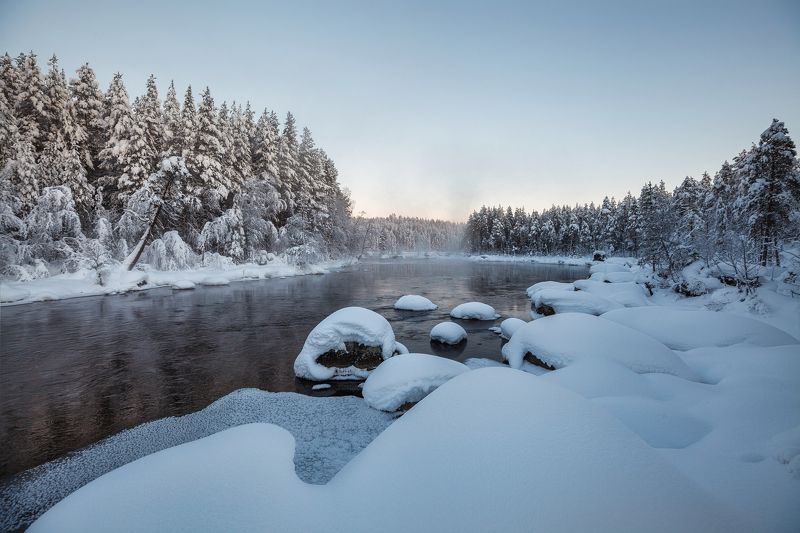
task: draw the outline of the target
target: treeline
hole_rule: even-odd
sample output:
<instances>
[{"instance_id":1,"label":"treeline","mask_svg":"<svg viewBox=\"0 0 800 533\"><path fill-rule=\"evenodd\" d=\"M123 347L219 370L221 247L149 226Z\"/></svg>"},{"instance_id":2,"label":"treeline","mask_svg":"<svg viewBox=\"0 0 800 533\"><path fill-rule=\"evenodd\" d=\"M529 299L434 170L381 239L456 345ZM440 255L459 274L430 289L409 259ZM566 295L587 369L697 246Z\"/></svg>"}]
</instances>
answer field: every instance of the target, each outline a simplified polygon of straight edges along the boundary
<instances>
[{"instance_id":1,"label":"treeline","mask_svg":"<svg viewBox=\"0 0 800 533\"><path fill-rule=\"evenodd\" d=\"M361 245L362 249L366 251L385 253L442 251L447 252L463 250L464 246L464 234L465 224L433 219L400 216L393 214L387 217L378 217L366 219L358 219L357 233L363 238Z\"/></svg>"},{"instance_id":2,"label":"treeline","mask_svg":"<svg viewBox=\"0 0 800 533\"><path fill-rule=\"evenodd\" d=\"M295 255L344 253L355 246L350 225L351 204L347 192L341 189L335 164L315 143L308 127L299 132L294 117L288 112L281 125L275 112L266 110L257 115L248 103L216 104L208 87L204 89L197 100L191 86L186 89L181 103L171 82L162 103L154 76L147 80L146 91L131 102L121 74L116 74L105 92L101 91L92 68L85 63L68 82L54 55L43 73L33 52L12 58L7 54L0 58L0 266L4 274L19 277L44 275L44 270L64 270L123 260L147 232L150 256L159 251L203 262L224 257L236 261L263 261L267 251L282 251L302 247Z\"/></svg>"},{"instance_id":3,"label":"treeline","mask_svg":"<svg viewBox=\"0 0 800 533\"><path fill-rule=\"evenodd\" d=\"M705 172L699 180L688 176L674 191L667 190L663 182L645 184L637 197L629 193L621 200L606 197L600 205L554 206L542 212L496 207L484 207L470 215L466 228L468 245L472 251L512 254L589 254L597 250L640 258L662 274L671 274L692 260L703 259L708 263L724 263L742 279L753 277L755 266L780 265L783 245L800 240L800 171L795 146L784 124L774 119L757 143L723 164L713 178Z\"/></svg>"}]
</instances>

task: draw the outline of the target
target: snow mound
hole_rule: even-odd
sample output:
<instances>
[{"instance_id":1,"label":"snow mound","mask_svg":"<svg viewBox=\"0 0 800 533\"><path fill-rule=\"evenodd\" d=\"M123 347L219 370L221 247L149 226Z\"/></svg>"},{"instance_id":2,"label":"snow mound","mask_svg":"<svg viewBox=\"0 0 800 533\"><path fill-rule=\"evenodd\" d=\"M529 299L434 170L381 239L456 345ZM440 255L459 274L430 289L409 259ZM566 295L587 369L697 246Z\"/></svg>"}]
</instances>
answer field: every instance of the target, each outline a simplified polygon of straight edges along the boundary
<instances>
[{"instance_id":1,"label":"snow mound","mask_svg":"<svg viewBox=\"0 0 800 533\"><path fill-rule=\"evenodd\" d=\"M469 358L464 361L465 366L466 366L472 370L489 367L500 367L505 368L506 366L501 362L496 360L485 358Z\"/></svg>"},{"instance_id":2,"label":"snow mound","mask_svg":"<svg viewBox=\"0 0 800 533\"><path fill-rule=\"evenodd\" d=\"M775 346L797 344L799 341L784 331L756 320L728 313L702 310L689 310L658 306L644 308L615 310L603 315L604 318L637 330L659 340L671 349L683 351L701 347L722 346L745 343L761 346Z\"/></svg>"},{"instance_id":3,"label":"snow mound","mask_svg":"<svg viewBox=\"0 0 800 533\"><path fill-rule=\"evenodd\" d=\"M470 302L457 305L450 313L451 317L458 319L491 320L494 320L500 317L492 306L479 302Z\"/></svg>"},{"instance_id":4,"label":"snow mound","mask_svg":"<svg viewBox=\"0 0 800 533\"><path fill-rule=\"evenodd\" d=\"M542 281L544 282L539 282L527 288L526 292L529 298L533 298L534 294L542 290L549 289L557 290L574 291L574 284L570 282L569 283L552 281Z\"/></svg>"},{"instance_id":5,"label":"snow mound","mask_svg":"<svg viewBox=\"0 0 800 533\"><path fill-rule=\"evenodd\" d=\"M577 289L615 302L625 307L639 307L649 305L644 288L636 283L630 282L606 283L593 280L578 280L574 284Z\"/></svg>"},{"instance_id":6,"label":"snow mound","mask_svg":"<svg viewBox=\"0 0 800 533\"><path fill-rule=\"evenodd\" d=\"M437 309L438 306L425 297L417 295L404 295L395 302L394 308L398 310L419 311L429 311Z\"/></svg>"},{"instance_id":7,"label":"snow mound","mask_svg":"<svg viewBox=\"0 0 800 533\"><path fill-rule=\"evenodd\" d=\"M207 286L225 286L230 284L230 280L224 277L218 276L210 276L203 279L198 282L202 285Z\"/></svg>"},{"instance_id":8,"label":"snow mound","mask_svg":"<svg viewBox=\"0 0 800 533\"><path fill-rule=\"evenodd\" d=\"M458 324L451 322L442 322L433 327L430 333L431 340L447 344L455 345L467 339L467 333L463 327Z\"/></svg>"},{"instance_id":9,"label":"snow mound","mask_svg":"<svg viewBox=\"0 0 800 533\"><path fill-rule=\"evenodd\" d=\"M588 399L606 397L626 396L640 398L662 399L662 395L658 393L645 381L641 375L634 372L627 367L609 359L601 358L588 358L577 362L568 367L544 374L541 378L569 389Z\"/></svg>"},{"instance_id":10,"label":"snow mound","mask_svg":"<svg viewBox=\"0 0 800 533\"><path fill-rule=\"evenodd\" d=\"M196 285L195 283L189 280L177 280L171 284L173 289L182 290L188 290L195 289Z\"/></svg>"},{"instance_id":11,"label":"snow mound","mask_svg":"<svg viewBox=\"0 0 800 533\"><path fill-rule=\"evenodd\" d=\"M599 315L622 307L620 303L583 291L571 291L547 289L535 292L531 300L536 311L541 314L582 313L593 315Z\"/></svg>"},{"instance_id":12,"label":"snow mound","mask_svg":"<svg viewBox=\"0 0 800 533\"><path fill-rule=\"evenodd\" d=\"M590 267L590 274L601 273L611 273L616 272L625 273L630 272L630 269L623 265L614 263L605 262L595 264Z\"/></svg>"},{"instance_id":13,"label":"snow mound","mask_svg":"<svg viewBox=\"0 0 800 533\"><path fill-rule=\"evenodd\" d=\"M60 502L31 526L30 532L227 531L389 531L530 531L532 523L541 531L747 531L749 525L686 477L616 419L580 396L521 372L494 368L467 372L445 383L383 432L325 486L310 486L297 479L293 466L294 440L287 431L269 424L242 425L193 442L164 450L122 467L90 483Z\"/></svg>"},{"instance_id":14,"label":"snow mound","mask_svg":"<svg viewBox=\"0 0 800 533\"><path fill-rule=\"evenodd\" d=\"M0 303L8 303L15 302L26 299L30 296L30 292L22 288L11 287L4 285L0 285Z\"/></svg>"},{"instance_id":15,"label":"snow mound","mask_svg":"<svg viewBox=\"0 0 800 533\"><path fill-rule=\"evenodd\" d=\"M523 320L514 317L503 320L500 325L500 332L501 337L509 340L518 329L527 323Z\"/></svg>"},{"instance_id":16,"label":"snow mound","mask_svg":"<svg viewBox=\"0 0 800 533\"><path fill-rule=\"evenodd\" d=\"M391 412L399 410L403 405L416 403L447 381L460 374L469 370L464 364L453 360L426 354L409 353L395 356L385 361L376 368L366 380L362 391L364 399L369 406L375 409Z\"/></svg>"},{"instance_id":17,"label":"snow mound","mask_svg":"<svg viewBox=\"0 0 800 533\"><path fill-rule=\"evenodd\" d=\"M407 351L395 339L391 325L384 317L370 310L359 307L347 307L334 312L317 325L309 334L301 351L294 363L295 375L300 378L317 381L323 381L331 379L353 379L366 378L370 370L353 365L341 368L323 366L317 362L319 357L331 351L347 352L346 342L356 343L368 347L379 347L383 361L389 358L397 351Z\"/></svg>"},{"instance_id":18,"label":"snow mound","mask_svg":"<svg viewBox=\"0 0 800 533\"><path fill-rule=\"evenodd\" d=\"M502 349L502 355L512 368L521 368L525 357L529 354L551 368L562 368L584 359L605 358L613 360L637 373L664 373L686 378L693 378L694 374L684 362L660 342L635 330L598 317L580 313L566 313L543 318L529 323L519 329Z\"/></svg>"},{"instance_id":19,"label":"snow mound","mask_svg":"<svg viewBox=\"0 0 800 533\"><path fill-rule=\"evenodd\" d=\"M591 274L589 279L596 281L610 283L626 283L635 281L636 277L632 272L596 272Z\"/></svg>"}]
</instances>

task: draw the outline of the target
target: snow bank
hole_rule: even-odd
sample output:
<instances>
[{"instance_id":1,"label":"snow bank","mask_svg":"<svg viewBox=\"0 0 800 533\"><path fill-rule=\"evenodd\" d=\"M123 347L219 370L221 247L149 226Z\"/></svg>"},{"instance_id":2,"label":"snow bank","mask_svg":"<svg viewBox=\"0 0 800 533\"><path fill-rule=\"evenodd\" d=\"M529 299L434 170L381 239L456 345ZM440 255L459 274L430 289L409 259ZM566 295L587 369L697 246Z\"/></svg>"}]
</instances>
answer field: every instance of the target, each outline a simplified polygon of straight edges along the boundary
<instances>
[{"instance_id":1,"label":"snow bank","mask_svg":"<svg viewBox=\"0 0 800 533\"><path fill-rule=\"evenodd\" d=\"M196 288L196 284L189 280L176 280L172 285L172 289L183 290L190 290Z\"/></svg>"},{"instance_id":2,"label":"snow bank","mask_svg":"<svg viewBox=\"0 0 800 533\"><path fill-rule=\"evenodd\" d=\"M539 282L527 288L526 292L529 298L533 298L534 294L542 290L548 289L559 290L574 291L575 288L573 283L550 281L542 281L544 282Z\"/></svg>"},{"instance_id":3,"label":"snow bank","mask_svg":"<svg viewBox=\"0 0 800 533\"><path fill-rule=\"evenodd\" d=\"M8 303L21 301L26 299L30 296L30 292L20 287L9 286L3 283L4 284L0 284L0 303Z\"/></svg>"},{"instance_id":4,"label":"snow bank","mask_svg":"<svg viewBox=\"0 0 800 533\"><path fill-rule=\"evenodd\" d=\"M419 311L429 311L437 309L438 306L425 297L417 295L404 295L395 302L394 308L398 310Z\"/></svg>"},{"instance_id":5,"label":"snow bank","mask_svg":"<svg viewBox=\"0 0 800 533\"><path fill-rule=\"evenodd\" d=\"M601 273L614 273L612 272L626 273L631 272L629 268L622 264L610 262L602 262L594 264L590 267L590 274Z\"/></svg>"},{"instance_id":6,"label":"snow bank","mask_svg":"<svg viewBox=\"0 0 800 533\"><path fill-rule=\"evenodd\" d=\"M430 338L434 341L454 345L459 343L467 339L467 333L464 328L458 324L451 322L442 322L433 327L430 333Z\"/></svg>"},{"instance_id":7,"label":"snow bank","mask_svg":"<svg viewBox=\"0 0 800 533\"><path fill-rule=\"evenodd\" d=\"M746 343L761 346L775 346L793 344L800 342L782 330L756 320L728 313L702 310L691 310L659 306L652 306L645 308L615 310L603 315L604 318L637 330L659 340L671 349L684 350L709 346L727 346L740 343Z\"/></svg>"},{"instance_id":8,"label":"snow bank","mask_svg":"<svg viewBox=\"0 0 800 533\"><path fill-rule=\"evenodd\" d=\"M513 335L518 329L526 324L526 322L520 319L514 317L503 320L500 325L500 334L502 338L506 339L510 339Z\"/></svg>"},{"instance_id":9,"label":"snow bank","mask_svg":"<svg viewBox=\"0 0 800 533\"><path fill-rule=\"evenodd\" d=\"M200 279L200 284L206 286L225 286L230 284L230 280L228 278L221 276L210 276L201 280Z\"/></svg>"},{"instance_id":10,"label":"snow bank","mask_svg":"<svg viewBox=\"0 0 800 533\"><path fill-rule=\"evenodd\" d=\"M580 313L565 313L533 321L520 328L502 349L502 355L512 368L521 368L526 355L530 354L546 365L556 369L567 366L584 359L607 358L617 362L638 373L664 373L692 379L693 373L680 358L658 341L635 330L598 317Z\"/></svg>"},{"instance_id":11,"label":"snow bank","mask_svg":"<svg viewBox=\"0 0 800 533\"><path fill-rule=\"evenodd\" d=\"M556 313L560 314L567 313L584 313L594 315L600 315L623 306L619 303L584 291L570 291L551 289L546 289L533 293L532 302L535 310L541 314Z\"/></svg>"},{"instance_id":12,"label":"snow bank","mask_svg":"<svg viewBox=\"0 0 800 533\"><path fill-rule=\"evenodd\" d=\"M91 533L97 531L376 531L530 531L532 525L543 531L734 531L751 529L732 509L724 508L613 417L578 395L529 375L508 369L493 368L466 372L441 386L386 430L324 486L307 486L296 477L292 464L293 440L289 432L267 424L245 425L145 457L84 486L43 515L29 530Z\"/></svg>"},{"instance_id":13,"label":"snow bank","mask_svg":"<svg viewBox=\"0 0 800 533\"><path fill-rule=\"evenodd\" d=\"M450 311L450 316L457 319L491 320L494 320L500 317L496 312L494 308L487 304L479 302L468 302L457 306Z\"/></svg>"},{"instance_id":14,"label":"snow bank","mask_svg":"<svg viewBox=\"0 0 800 533\"><path fill-rule=\"evenodd\" d=\"M383 361L389 358L397 351L406 351L403 346L399 349L391 326L385 318L370 310L359 307L347 307L334 312L317 325L308 335L302 350L295 360L294 367L295 375L300 378L317 381L323 381L331 379L353 379L366 378L369 373L369 369L350 366L343 368L326 367L316 362L320 356L330 351L347 351L345 342L352 342L369 347L379 347Z\"/></svg>"},{"instance_id":15,"label":"snow bank","mask_svg":"<svg viewBox=\"0 0 800 533\"><path fill-rule=\"evenodd\" d=\"M606 283L593 280L579 280L573 283L577 289L615 302L625 307L639 307L649 305L644 288L636 283L630 282Z\"/></svg>"},{"instance_id":16,"label":"snow bank","mask_svg":"<svg viewBox=\"0 0 800 533\"><path fill-rule=\"evenodd\" d=\"M635 281L636 277L632 272L596 272L591 275L589 279L596 281L610 283L626 283Z\"/></svg>"},{"instance_id":17,"label":"snow bank","mask_svg":"<svg viewBox=\"0 0 800 533\"><path fill-rule=\"evenodd\" d=\"M403 405L416 403L447 381L460 374L469 370L464 364L453 360L431 355L410 353L398 355L385 361L372 372L365 382L362 390L364 399L369 406L375 409L391 412L399 410Z\"/></svg>"}]
</instances>

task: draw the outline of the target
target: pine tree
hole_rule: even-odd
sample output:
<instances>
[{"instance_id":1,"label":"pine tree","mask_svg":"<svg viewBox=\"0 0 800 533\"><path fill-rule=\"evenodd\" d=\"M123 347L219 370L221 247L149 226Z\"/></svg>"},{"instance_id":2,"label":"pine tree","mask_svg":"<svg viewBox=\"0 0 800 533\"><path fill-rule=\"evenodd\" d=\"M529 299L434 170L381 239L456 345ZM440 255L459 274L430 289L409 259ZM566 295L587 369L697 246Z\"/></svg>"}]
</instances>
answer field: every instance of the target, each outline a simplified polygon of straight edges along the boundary
<instances>
[{"instance_id":1,"label":"pine tree","mask_svg":"<svg viewBox=\"0 0 800 533\"><path fill-rule=\"evenodd\" d=\"M195 192L195 194L205 195L211 209L219 209L221 201L225 199L231 191L231 184L223 172L223 163L225 155L217 112L210 91L207 87L202 96L202 100L197 113L197 123L193 148L186 158L187 167L197 178L204 190Z\"/></svg>"},{"instance_id":2,"label":"pine tree","mask_svg":"<svg viewBox=\"0 0 800 533\"><path fill-rule=\"evenodd\" d=\"M17 59L17 75L14 106L14 112L17 118L17 126L21 134L32 142L35 150L40 151L47 137L48 121L45 111L48 107L48 100L45 91L45 83L37 63L35 54L32 52L28 54L20 54Z\"/></svg>"},{"instance_id":3,"label":"pine tree","mask_svg":"<svg viewBox=\"0 0 800 533\"><path fill-rule=\"evenodd\" d=\"M39 161L38 183L40 188L63 186L69 188L72 194L72 198L82 219L87 222L91 219L90 214L94 206L94 189L87 181L86 172L76 148L69 146L59 134L55 139L47 142Z\"/></svg>"},{"instance_id":4,"label":"pine tree","mask_svg":"<svg viewBox=\"0 0 800 533\"><path fill-rule=\"evenodd\" d=\"M6 162L2 170L7 177L14 195L20 201L20 209L17 213L25 214L34 206L39 194L39 188L38 179L39 169L36 159L36 155L32 141L27 137L18 132L14 132L11 156Z\"/></svg>"},{"instance_id":5,"label":"pine tree","mask_svg":"<svg viewBox=\"0 0 800 533\"><path fill-rule=\"evenodd\" d=\"M188 86L184 97L184 101L181 113L181 132L180 136L182 140L182 146L183 150L193 150L196 139L197 129L197 112L191 86Z\"/></svg>"},{"instance_id":6,"label":"pine tree","mask_svg":"<svg viewBox=\"0 0 800 533\"><path fill-rule=\"evenodd\" d=\"M791 215L800 202L800 178L795 171L797 153L793 142L783 122L774 119L769 128L762 133L758 146L751 152L742 169L742 185L741 196L737 203L738 210L748 221L751 237L757 241L759 248L759 262L763 267L772 262L779 266L780 259L778 242L787 227L792 223Z\"/></svg>"},{"instance_id":7,"label":"pine tree","mask_svg":"<svg viewBox=\"0 0 800 533\"><path fill-rule=\"evenodd\" d=\"M104 97L99 88L94 72L87 63L79 67L76 73L77 77L70 81L71 98L75 109L75 119L78 125L85 133L85 139L79 146L80 156L93 180L98 176L100 168L99 154L106 142L105 133L105 126L103 121L104 111Z\"/></svg>"},{"instance_id":8,"label":"pine tree","mask_svg":"<svg viewBox=\"0 0 800 533\"><path fill-rule=\"evenodd\" d=\"M141 98L140 105L137 110L138 120L144 133L144 141L147 145L147 151L152 154L151 165L154 169L161 158L164 147L164 122L161 110L161 105L158 93L155 77L151 74L148 79L146 85L146 94Z\"/></svg>"},{"instance_id":9,"label":"pine tree","mask_svg":"<svg viewBox=\"0 0 800 533\"><path fill-rule=\"evenodd\" d=\"M299 188L298 177L298 146L296 126L294 117L291 113L287 113L283 131L280 137L277 161L279 176L279 191L288 207L288 211L287 215L291 215L295 209L296 201L295 196L296 192Z\"/></svg>"},{"instance_id":10,"label":"pine tree","mask_svg":"<svg viewBox=\"0 0 800 533\"><path fill-rule=\"evenodd\" d=\"M270 113L264 110L257 123L255 129L251 149L253 170L256 175L264 175L276 185L279 177L279 170L277 161L278 157L279 135L279 125L277 117L274 112Z\"/></svg>"},{"instance_id":11,"label":"pine tree","mask_svg":"<svg viewBox=\"0 0 800 533\"><path fill-rule=\"evenodd\" d=\"M57 57L54 55L49 62L49 69L45 80L46 94L46 106L43 113L46 118L46 132L45 142L55 142L60 138L66 145L78 147L86 142L87 134L78 122L76 110L71 98L63 70L59 69Z\"/></svg>"},{"instance_id":12,"label":"pine tree","mask_svg":"<svg viewBox=\"0 0 800 533\"><path fill-rule=\"evenodd\" d=\"M163 110L164 130L163 151L162 156L166 157L182 155L185 144L180 105L177 99L174 82L171 82L164 101Z\"/></svg>"}]
</instances>

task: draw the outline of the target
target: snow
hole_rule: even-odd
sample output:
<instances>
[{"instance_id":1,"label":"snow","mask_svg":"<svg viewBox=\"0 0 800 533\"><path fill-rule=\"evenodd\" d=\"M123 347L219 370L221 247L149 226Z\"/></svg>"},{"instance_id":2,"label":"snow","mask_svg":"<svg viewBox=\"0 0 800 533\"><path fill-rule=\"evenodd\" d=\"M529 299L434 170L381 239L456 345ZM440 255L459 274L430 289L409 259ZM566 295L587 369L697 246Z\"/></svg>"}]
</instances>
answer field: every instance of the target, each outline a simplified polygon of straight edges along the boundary
<instances>
[{"instance_id":1,"label":"snow","mask_svg":"<svg viewBox=\"0 0 800 533\"><path fill-rule=\"evenodd\" d=\"M404 295L395 302L394 308L398 310L419 311L429 311L437 309L438 306L425 297L417 295Z\"/></svg>"},{"instance_id":2,"label":"snow","mask_svg":"<svg viewBox=\"0 0 800 533\"><path fill-rule=\"evenodd\" d=\"M648 308L615 310L603 315L605 319L616 322L639 331L659 340L671 349L682 350L711 346L727 346L744 342L761 346L774 346L792 344L800 342L786 332L757 320L728 313L715 312L704 310L677 309L672 307L652 306Z\"/></svg>"},{"instance_id":3,"label":"snow","mask_svg":"<svg viewBox=\"0 0 800 533\"><path fill-rule=\"evenodd\" d=\"M529 287L526 291L529 298L533 298L534 294L540 291L547 289L571 291L575 290L574 284L571 282L543 281L544 282L539 282Z\"/></svg>"},{"instance_id":4,"label":"snow","mask_svg":"<svg viewBox=\"0 0 800 533\"><path fill-rule=\"evenodd\" d=\"M183 290L190 290L196 288L196 284L189 280L176 280L172 285L172 289Z\"/></svg>"},{"instance_id":5,"label":"snow","mask_svg":"<svg viewBox=\"0 0 800 533\"><path fill-rule=\"evenodd\" d=\"M479 302L470 302L457 305L450 313L451 317L458 319L487 320L494 320L500 317L492 306Z\"/></svg>"},{"instance_id":6,"label":"snow","mask_svg":"<svg viewBox=\"0 0 800 533\"><path fill-rule=\"evenodd\" d=\"M91 532L96 531L317 531L321 530L388 531L529 531L532 524L544 531L748 531L752 525L733 509L719 503L617 420L591 401L533 376L509 369L493 368L466 372L444 384L384 431L325 486L309 486L298 479L293 469L294 439L287 431L269 424L248 424L150 455L114 471L82 487L38 519L29 531Z\"/></svg>"},{"instance_id":7,"label":"snow","mask_svg":"<svg viewBox=\"0 0 800 533\"><path fill-rule=\"evenodd\" d=\"M589 279L596 281L610 283L621 283L632 282L636 280L636 276L631 272L596 272L591 275Z\"/></svg>"},{"instance_id":8,"label":"snow","mask_svg":"<svg viewBox=\"0 0 800 533\"><path fill-rule=\"evenodd\" d=\"M613 360L638 373L660 372L691 379L695 375L684 362L665 346L653 338L626 327L605 319L582 313L565 313L539 319L529 323L519 329L502 349L502 355L512 368L521 368L526 354L531 354L544 363L558 369L585 359L606 358Z\"/></svg>"},{"instance_id":9,"label":"snow","mask_svg":"<svg viewBox=\"0 0 800 533\"><path fill-rule=\"evenodd\" d=\"M503 320L500 325L500 334L502 338L506 339L510 339L513 335L518 329L527 323L523 320L514 317Z\"/></svg>"},{"instance_id":10,"label":"snow","mask_svg":"<svg viewBox=\"0 0 800 533\"><path fill-rule=\"evenodd\" d=\"M554 289L545 289L534 293L532 299L533 307L537 309L544 305L551 307L557 313L585 313L593 315L600 315L609 311L622 307L619 303L590 293L585 291L569 291Z\"/></svg>"},{"instance_id":11,"label":"snow","mask_svg":"<svg viewBox=\"0 0 800 533\"><path fill-rule=\"evenodd\" d=\"M332 387L331 385L326 383L321 383L323 384L316 384L312 386L312 390L324 390L329 389Z\"/></svg>"},{"instance_id":12,"label":"snow","mask_svg":"<svg viewBox=\"0 0 800 533\"><path fill-rule=\"evenodd\" d=\"M372 408L390 412L396 411L406 404L418 402L442 384L460 374L469 370L464 364L450 359L426 354L409 353L394 356L380 364L365 381L362 392L365 401Z\"/></svg>"},{"instance_id":13,"label":"snow","mask_svg":"<svg viewBox=\"0 0 800 533\"><path fill-rule=\"evenodd\" d=\"M593 264L590 268L590 274L601 273L627 273L631 270L624 265L612 262L600 262Z\"/></svg>"},{"instance_id":14,"label":"snow","mask_svg":"<svg viewBox=\"0 0 800 533\"><path fill-rule=\"evenodd\" d=\"M323 381L331 379L351 379L366 378L370 371L352 366L345 368L330 368L317 363L318 357L331 350L346 350L344 342L355 342L365 346L380 347L383 360L389 359L396 351L406 351L404 346L399 349L391 325L384 317L370 310L359 307L347 307L334 312L317 325L309 334L301 351L294 363L295 376L314 381Z\"/></svg>"},{"instance_id":15,"label":"snow","mask_svg":"<svg viewBox=\"0 0 800 533\"><path fill-rule=\"evenodd\" d=\"M576 289L613 301L625 307L639 307L649 305L645 290L641 285L631 282L606 283L593 280L577 280L574 284Z\"/></svg>"},{"instance_id":16,"label":"snow","mask_svg":"<svg viewBox=\"0 0 800 533\"><path fill-rule=\"evenodd\" d=\"M210 276L200 280L200 284L206 286L224 286L230 284L230 280L224 277L220 276Z\"/></svg>"},{"instance_id":17,"label":"snow","mask_svg":"<svg viewBox=\"0 0 800 533\"><path fill-rule=\"evenodd\" d=\"M105 285L98 284L98 272L90 269L81 269L73 273L68 273L26 281L0 281L0 305L15 305L47 300L57 300L89 296L110 295L161 287L172 287L177 283L191 282L197 285L202 285L203 280L210 278L224 279L230 282L251 279L267 279L303 275L326 273L342 267L351 262L342 260L322 262L305 267L293 266L282 257L266 265L252 263L241 265L220 265L203 267L194 270L168 271L153 270L145 265L139 265L145 270L134 270L129 272L118 265L107 272Z\"/></svg>"},{"instance_id":18,"label":"snow","mask_svg":"<svg viewBox=\"0 0 800 533\"><path fill-rule=\"evenodd\" d=\"M458 324L451 322L442 322L433 327L430 333L430 336L433 341L454 345L459 343L467 339L467 333L463 327Z\"/></svg>"}]
</instances>

